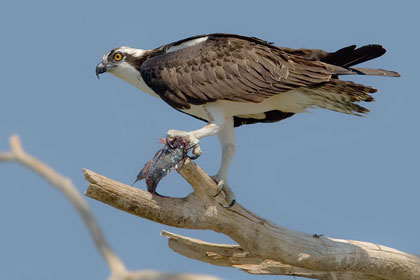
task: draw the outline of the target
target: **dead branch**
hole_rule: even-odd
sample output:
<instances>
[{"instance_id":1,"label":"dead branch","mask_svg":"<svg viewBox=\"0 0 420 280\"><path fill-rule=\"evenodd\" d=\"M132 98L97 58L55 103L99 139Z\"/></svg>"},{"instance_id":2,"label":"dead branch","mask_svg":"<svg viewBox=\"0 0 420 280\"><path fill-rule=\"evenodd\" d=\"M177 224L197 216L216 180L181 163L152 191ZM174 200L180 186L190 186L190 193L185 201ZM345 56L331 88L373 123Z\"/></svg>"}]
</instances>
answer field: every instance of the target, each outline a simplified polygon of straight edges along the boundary
<instances>
[{"instance_id":1,"label":"dead branch","mask_svg":"<svg viewBox=\"0 0 420 280\"><path fill-rule=\"evenodd\" d=\"M218 187L203 170L189 159L178 171L195 190L185 198L163 198L113 180L88 170L84 170L85 178L90 182L86 195L129 213L160 223L180 228L212 230L227 235L240 245L227 245L213 244L165 232L162 234L169 238L169 246L178 253L188 257L217 265L237 267L249 273L291 275L317 279L390 279L408 280L420 279L420 258L388 247L366 242L319 237L293 231L277 225L254 214L237 203L232 209L221 208L220 203L226 204L222 197L212 198Z\"/></svg>"},{"instance_id":2,"label":"dead branch","mask_svg":"<svg viewBox=\"0 0 420 280\"><path fill-rule=\"evenodd\" d=\"M123 263L115 253L110 248L97 222L89 208L85 200L69 179L62 176L50 167L25 152L22 147L18 136L15 135L10 138L11 152L0 153L0 161L5 161L16 162L22 164L41 176L65 195L77 210L90 233L95 245L102 255L110 268L111 272L110 280L215 280L220 279L215 277L202 275L182 274L169 274L156 271L150 271L146 270L140 271L127 271Z\"/></svg>"}]
</instances>

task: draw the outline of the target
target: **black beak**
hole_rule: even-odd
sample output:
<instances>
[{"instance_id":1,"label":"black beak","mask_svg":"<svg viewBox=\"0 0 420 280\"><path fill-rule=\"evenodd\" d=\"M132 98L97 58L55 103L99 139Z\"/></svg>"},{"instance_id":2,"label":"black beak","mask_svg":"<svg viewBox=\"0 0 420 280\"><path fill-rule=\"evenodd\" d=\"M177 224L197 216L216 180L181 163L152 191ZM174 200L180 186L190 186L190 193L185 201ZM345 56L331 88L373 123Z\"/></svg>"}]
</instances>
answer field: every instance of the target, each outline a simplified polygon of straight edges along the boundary
<instances>
[{"instance_id":1,"label":"black beak","mask_svg":"<svg viewBox=\"0 0 420 280\"><path fill-rule=\"evenodd\" d=\"M102 62L98 64L96 68L96 75L99 80L99 75L103 73L107 72L107 68Z\"/></svg>"}]
</instances>

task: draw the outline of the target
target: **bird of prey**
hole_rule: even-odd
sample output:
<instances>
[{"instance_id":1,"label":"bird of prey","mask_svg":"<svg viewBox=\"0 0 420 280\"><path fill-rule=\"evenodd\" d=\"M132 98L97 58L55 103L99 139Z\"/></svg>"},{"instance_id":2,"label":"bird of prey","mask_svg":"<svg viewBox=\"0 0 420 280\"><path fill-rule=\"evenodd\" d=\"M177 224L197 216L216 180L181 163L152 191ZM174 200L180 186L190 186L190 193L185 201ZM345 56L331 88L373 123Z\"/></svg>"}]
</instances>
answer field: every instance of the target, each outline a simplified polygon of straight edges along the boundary
<instances>
[{"instance_id":1,"label":"bird of prey","mask_svg":"<svg viewBox=\"0 0 420 280\"><path fill-rule=\"evenodd\" d=\"M214 135L218 136L222 150L222 158L219 170L213 178L221 186L227 186L228 169L235 151L234 127L248 124L276 122L290 117L297 113L305 112L309 108L318 107L353 115L363 115L369 111L356 103L361 101L369 102L374 100L371 94L378 91L372 87L338 79L342 75L366 75L396 77L400 76L397 72L379 69L359 68L353 66L383 55L386 51L381 45L368 45L358 48L353 45L334 52L328 52L316 49L294 49L276 46L272 43L257 38L230 34L217 33L191 37L150 50L146 50L123 46L112 50L105 54L96 68L96 75L108 72L122 79L143 91L161 99L177 110L206 122L204 127L190 132L170 130L166 133L168 138L184 137L190 144L198 144L201 138ZM230 199L234 200L232 192Z\"/></svg>"}]
</instances>

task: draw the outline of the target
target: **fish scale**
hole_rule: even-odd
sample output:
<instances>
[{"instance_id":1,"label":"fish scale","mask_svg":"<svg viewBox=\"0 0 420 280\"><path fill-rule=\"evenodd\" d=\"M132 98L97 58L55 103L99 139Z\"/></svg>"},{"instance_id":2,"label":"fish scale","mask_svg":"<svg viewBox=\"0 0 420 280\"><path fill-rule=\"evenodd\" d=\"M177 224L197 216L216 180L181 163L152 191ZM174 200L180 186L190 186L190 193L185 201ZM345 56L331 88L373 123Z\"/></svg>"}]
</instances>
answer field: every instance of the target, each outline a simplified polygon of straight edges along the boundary
<instances>
[{"instance_id":1,"label":"fish scale","mask_svg":"<svg viewBox=\"0 0 420 280\"><path fill-rule=\"evenodd\" d=\"M161 141L166 145L158 151L155 155L152 160L148 161L143 168L139 173L135 182L145 179L148 191L153 194L164 197L156 192L156 189L160 181L172 171L178 168L183 164L186 157L190 149L181 137L172 140L170 144L165 140Z\"/></svg>"}]
</instances>

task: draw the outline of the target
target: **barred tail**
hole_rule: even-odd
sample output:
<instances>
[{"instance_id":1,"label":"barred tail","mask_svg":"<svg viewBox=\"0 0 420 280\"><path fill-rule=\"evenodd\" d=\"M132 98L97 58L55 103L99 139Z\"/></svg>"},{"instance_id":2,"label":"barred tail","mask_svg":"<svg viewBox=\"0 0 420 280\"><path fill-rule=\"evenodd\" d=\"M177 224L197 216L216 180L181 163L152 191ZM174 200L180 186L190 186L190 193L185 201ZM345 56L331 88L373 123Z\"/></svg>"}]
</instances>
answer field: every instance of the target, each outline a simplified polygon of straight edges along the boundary
<instances>
[{"instance_id":1,"label":"barred tail","mask_svg":"<svg viewBox=\"0 0 420 280\"><path fill-rule=\"evenodd\" d=\"M348 114L361 116L361 115L369 112L369 110L355 103L361 101L370 102L375 100L370 94L378 91L370 86L366 86L352 82L333 79L331 81L313 86L305 90L305 93L309 95L313 105L323 108Z\"/></svg>"}]
</instances>

